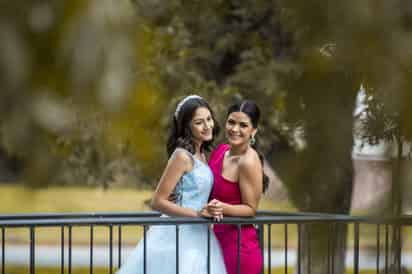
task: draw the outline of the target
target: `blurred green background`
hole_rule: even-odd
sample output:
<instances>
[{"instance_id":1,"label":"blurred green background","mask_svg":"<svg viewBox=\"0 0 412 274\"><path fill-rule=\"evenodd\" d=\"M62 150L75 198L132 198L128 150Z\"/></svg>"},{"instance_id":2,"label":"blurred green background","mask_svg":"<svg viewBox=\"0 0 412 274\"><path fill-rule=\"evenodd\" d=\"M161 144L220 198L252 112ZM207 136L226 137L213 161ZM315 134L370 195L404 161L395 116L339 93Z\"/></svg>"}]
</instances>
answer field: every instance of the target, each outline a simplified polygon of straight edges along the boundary
<instances>
[{"instance_id":1,"label":"blurred green background","mask_svg":"<svg viewBox=\"0 0 412 274\"><path fill-rule=\"evenodd\" d=\"M255 100L261 107L263 114L258 137L259 145L267 160L267 164L284 185L291 203L300 210L349 213L351 205L354 173L352 159L353 135L366 146L386 142L396 147L395 156L411 155L407 140L412 133L410 99L411 77L411 4L406 1L348 1L341 3L334 1L231 1L185 2L174 0L163 3L152 1L58 1L24 1L2 2L0 16L1 42L0 55L0 137L1 181L12 181L34 189L52 186L84 186L108 189L119 187L150 189L156 184L166 160L164 145L173 111L178 100L189 93L198 93L209 101L223 124L227 106L236 99L247 98ZM394 200L402 200L400 188L409 186L399 178L401 164L395 164ZM355 122L353 114L361 85L363 89L365 109Z\"/></svg>"},{"instance_id":2,"label":"blurred green background","mask_svg":"<svg viewBox=\"0 0 412 274\"><path fill-rule=\"evenodd\" d=\"M223 125L226 109L234 100L247 98L257 101L263 113L257 138L260 149L265 156L267 172L271 175L272 184L261 205L262 209L381 215L409 213L412 206L410 164L412 127L412 3L406 0L327 1L269 0L242 1L232 0L189 1L119 0L80 0L64 1L42 0L0 1L0 213L42 212L115 211L148 210L147 202L166 162L165 143L172 114L177 103L185 95L195 93L207 98ZM378 156L363 151L383 147ZM354 137L359 147L354 150ZM222 133L218 141L225 140Z\"/></svg>"}]
</instances>

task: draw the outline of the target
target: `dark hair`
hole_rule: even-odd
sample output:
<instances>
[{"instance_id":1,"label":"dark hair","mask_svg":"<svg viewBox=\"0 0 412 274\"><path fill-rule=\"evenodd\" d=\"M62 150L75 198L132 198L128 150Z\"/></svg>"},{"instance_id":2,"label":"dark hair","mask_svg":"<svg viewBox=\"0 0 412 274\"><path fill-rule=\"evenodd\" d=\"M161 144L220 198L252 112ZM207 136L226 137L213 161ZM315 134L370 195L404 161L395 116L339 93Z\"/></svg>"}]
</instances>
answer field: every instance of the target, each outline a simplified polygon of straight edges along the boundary
<instances>
[{"instance_id":1,"label":"dark hair","mask_svg":"<svg viewBox=\"0 0 412 274\"><path fill-rule=\"evenodd\" d=\"M220 130L220 128L215 118L214 113L207 102L203 98L195 97L196 98L191 98L184 102L176 113L173 114L171 126L171 130L168 138L167 145L167 153L169 158L178 146L189 151L194 154L195 152L190 123L196 110L200 107L205 107L211 112L212 118L214 122L214 126L212 132L212 140L203 143L201 147L201 151L210 151L214 140Z\"/></svg>"},{"instance_id":2,"label":"dark hair","mask_svg":"<svg viewBox=\"0 0 412 274\"><path fill-rule=\"evenodd\" d=\"M227 113L227 118L231 113L236 112L241 112L246 114L250 119L253 127L257 129L260 117L260 111L258 106L253 101L249 100L243 100L230 106ZM256 151L258 155L262 165L263 191L264 193L267 189L269 184L269 178L265 173L263 169L264 165L264 159L263 155L257 148L257 142L253 143L255 144L251 144L251 147Z\"/></svg>"}]
</instances>

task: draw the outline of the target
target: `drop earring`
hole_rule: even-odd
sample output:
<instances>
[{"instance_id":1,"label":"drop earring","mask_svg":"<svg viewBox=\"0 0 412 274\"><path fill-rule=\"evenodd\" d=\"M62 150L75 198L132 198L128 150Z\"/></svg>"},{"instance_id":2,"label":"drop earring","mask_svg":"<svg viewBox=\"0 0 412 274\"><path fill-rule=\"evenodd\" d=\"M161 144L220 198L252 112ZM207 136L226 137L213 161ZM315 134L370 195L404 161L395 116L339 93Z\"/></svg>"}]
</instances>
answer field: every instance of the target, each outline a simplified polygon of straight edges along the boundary
<instances>
[{"instance_id":1,"label":"drop earring","mask_svg":"<svg viewBox=\"0 0 412 274\"><path fill-rule=\"evenodd\" d=\"M250 145L252 145L252 146L256 144L256 140L254 136L252 134L250 141Z\"/></svg>"}]
</instances>

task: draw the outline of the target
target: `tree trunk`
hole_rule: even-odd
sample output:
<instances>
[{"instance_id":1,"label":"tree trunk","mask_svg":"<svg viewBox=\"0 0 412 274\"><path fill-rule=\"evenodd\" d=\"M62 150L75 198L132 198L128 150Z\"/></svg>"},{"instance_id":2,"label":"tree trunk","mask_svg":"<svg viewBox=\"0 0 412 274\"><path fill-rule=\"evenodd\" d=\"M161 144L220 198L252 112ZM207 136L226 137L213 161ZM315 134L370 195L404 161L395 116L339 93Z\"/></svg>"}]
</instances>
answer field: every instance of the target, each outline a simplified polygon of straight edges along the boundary
<instances>
[{"instance_id":1,"label":"tree trunk","mask_svg":"<svg viewBox=\"0 0 412 274\"><path fill-rule=\"evenodd\" d=\"M336 273L345 273L346 247L347 225L334 223L332 224L304 224L300 226L300 249L301 257L296 269L295 273L299 273L298 269L300 266L300 274L313 274Z\"/></svg>"},{"instance_id":2,"label":"tree trunk","mask_svg":"<svg viewBox=\"0 0 412 274\"><path fill-rule=\"evenodd\" d=\"M290 198L300 211L345 214L349 214L352 196L353 176L353 165L351 156L353 144L353 114L357 88L352 79L348 79L343 72L332 72L323 76L324 80L318 75L306 75L304 79L299 79L300 84L298 88L305 89L304 134L306 148L302 151L275 152L272 162L276 171L287 187ZM316 223L302 226L301 237L301 273L321 274L328 273L343 274L345 269L345 263L347 228L345 224L333 225Z\"/></svg>"},{"instance_id":3,"label":"tree trunk","mask_svg":"<svg viewBox=\"0 0 412 274\"><path fill-rule=\"evenodd\" d=\"M404 143L402 137L402 133L400 129L399 129L395 137L396 140L395 143L397 147L397 153L396 158L393 163L392 180L392 197L391 201L392 207L392 216L396 217L400 217L402 215L403 207L403 198L402 200L404 174L403 170L404 166L403 161L403 147ZM391 248L389 260L389 274L405 274L409 272L402 265L401 259L402 241L402 226L396 225L392 225L392 235Z\"/></svg>"}]
</instances>

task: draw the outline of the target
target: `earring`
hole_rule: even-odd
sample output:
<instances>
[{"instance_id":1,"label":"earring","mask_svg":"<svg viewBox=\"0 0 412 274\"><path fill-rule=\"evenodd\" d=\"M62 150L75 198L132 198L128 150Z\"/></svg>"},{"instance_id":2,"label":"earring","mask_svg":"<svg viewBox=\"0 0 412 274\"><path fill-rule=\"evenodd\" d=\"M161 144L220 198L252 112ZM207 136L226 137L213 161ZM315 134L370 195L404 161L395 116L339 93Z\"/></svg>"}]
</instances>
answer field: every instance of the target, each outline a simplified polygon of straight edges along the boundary
<instances>
[{"instance_id":1,"label":"earring","mask_svg":"<svg viewBox=\"0 0 412 274\"><path fill-rule=\"evenodd\" d=\"M250 141L250 145L252 145L252 146L256 144L256 140L254 136L252 134Z\"/></svg>"}]
</instances>

